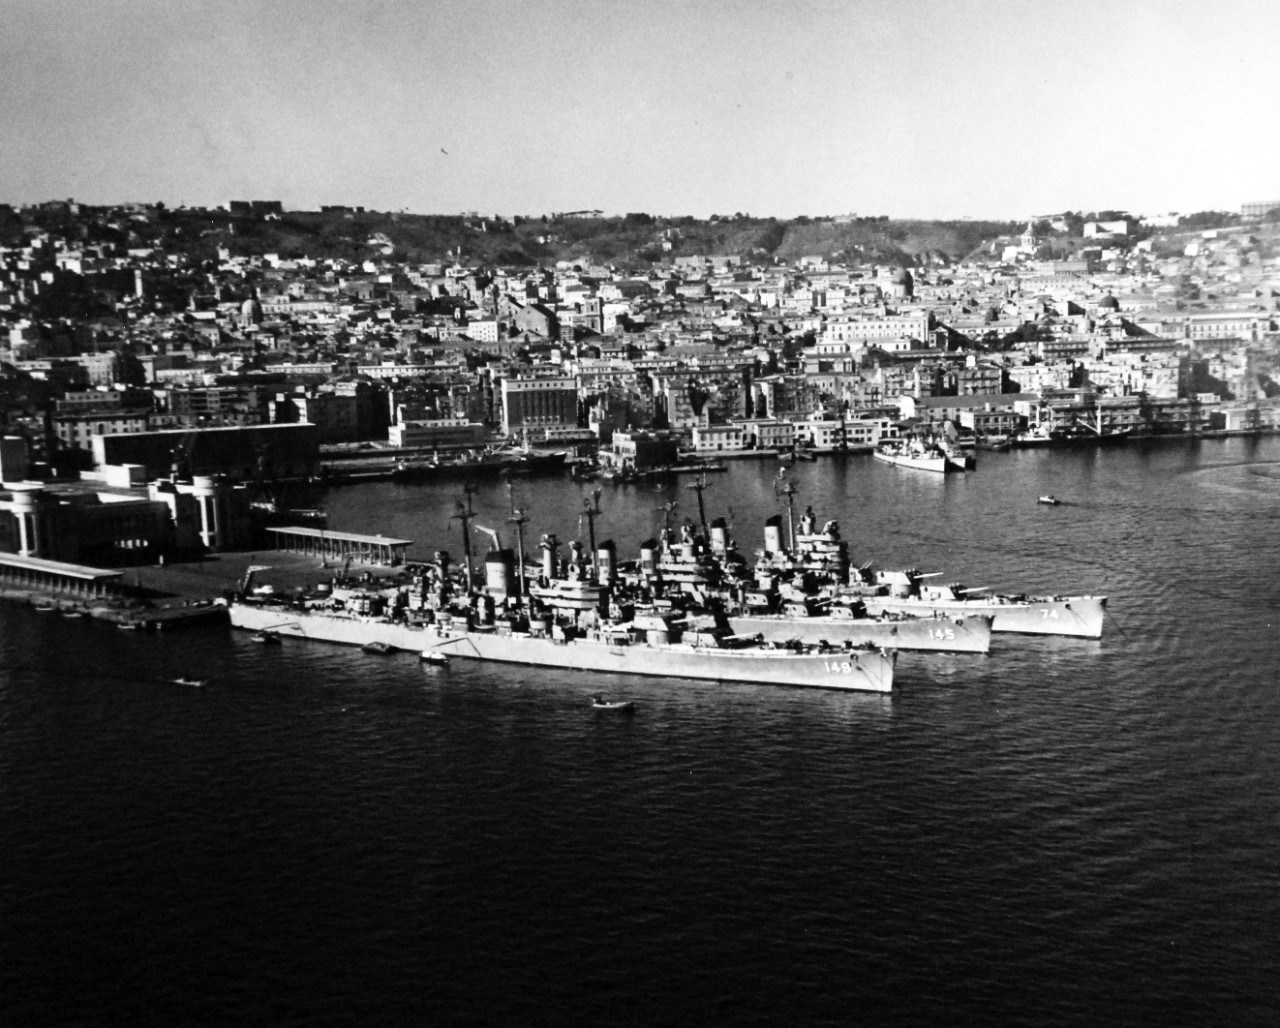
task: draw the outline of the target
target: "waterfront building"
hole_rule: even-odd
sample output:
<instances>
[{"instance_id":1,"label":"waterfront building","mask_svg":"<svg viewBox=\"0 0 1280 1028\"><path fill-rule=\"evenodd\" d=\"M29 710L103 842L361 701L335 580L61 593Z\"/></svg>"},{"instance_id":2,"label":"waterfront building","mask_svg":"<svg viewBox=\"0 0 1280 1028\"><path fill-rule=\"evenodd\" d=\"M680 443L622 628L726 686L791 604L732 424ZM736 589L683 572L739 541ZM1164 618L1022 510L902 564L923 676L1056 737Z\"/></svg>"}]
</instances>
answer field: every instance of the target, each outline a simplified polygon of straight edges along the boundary
<instances>
[{"instance_id":1,"label":"waterfront building","mask_svg":"<svg viewBox=\"0 0 1280 1028\"><path fill-rule=\"evenodd\" d=\"M77 601L107 598L121 591L123 571L115 571L0 551L0 585L47 594L60 594Z\"/></svg>"},{"instance_id":2,"label":"waterfront building","mask_svg":"<svg viewBox=\"0 0 1280 1028\"><path fill-rule=\"evenodd\" d=\"M319 471L319 444L315 425L305 423L187 430L180 429L142 432L125 435L95 435L92 439L94 465L138 464L145 467L148 481L169 475L176 462L186 464L192 474L222 474L236 481L252 480L259 473L261 460L268 460L275 475L282 478L308 478Z\"/></svg>"},{"instance_id":3,"label":"waterfront building","mask_svg":"<svg viewBox=\"0 0 1280 1028\"><path fill-rule=\"evenodd\" d=\"M392 425L388 430L388 441L391 446L399 448L467 448L483 446L487 437L487 431L483 424L463 418L405 420Z\"/></svg>"},{"instance_id":4,"label":"waterfront building","mask_svg":"<svg viewBox=\"0 0 1280 1028\"><path fill-rule=\"evenodd\" d=\"M949 421L989 434L1003 433L1018 427L1025 420L1016 413L1015 403L1034 404L1040 398L1034 394L1020 393L990 393L952 396L913 397L909 395L900 396L898 400L903 420L918 420L934 424Z\"/></svg>"},{"instance_id":5,"label":"waterfront building","mask_svg":"<svg viewBox=\"0 0 1280 1028\"><path fill-rule=\"evenodd\" d=\"M572 376L556 375L543 377L517 378L504 378L501 383L500 392L502 404L502 427L505 435L517 435L523 429L576 426L578 418L578 390L576 381Z\"/></svg>"},{"instance_id":6,"label":"waterfront building","mask_svg":"<svg viewBox=\"0 0 1280 1028\"><path fill-rule=\"evenodd\" d=\"M744 419L739 422L743 432L743 446L764 450L789 450L794 446L796 437L794 424L788 421L772 419L757 419Z\"/></svg>"},{"instance_id":7,"label":"waterfront building","mask_svg":"<svg viewBox=\"0 0 1280 1028\"><path fill-rule=\"evenodd\" d=\"M606 462L621 470L642 470L674 464L678 455L678 442L673 433L631 430L613 432L610 450L604 455Z\"/></svg>"},{"instance_id":8,"label":"waterfront building","mask_svg":"<svg viewBox=\"0 0 1280 1028\"><path fill-rule=\"evenodd\" d=\"M832 451L846 448L849 441L846 421L818 410L805 418L792 420L795 445L821 451Z\"/></svg>"},{"instance_id":9,"label":"waterfront building","mask_svg":"<svg viewBox=\"0 0 1280 1028\"><path fill-rule=\"evenodd\" d=\"M180 504L155 488L149 493L74 487L49 488L39 483L8 484L0 493L0 551L46 560L101 565L147 562L174 551L215 550L246 545L251 541L247 498L235 496L226 484L199 479L182 487L190 498ZM170 490L175 499L180 488Z\"/></svg>"},{"instance_id":10,"label":"waterfront building","mask_svg":"<svg viewBox=\"0 0 1280 1028\"><path fill-rule=\"evenodd\" d=\"M694 452L705 453L740 450L745 448L747 435L741 422L732 424L697 425L692 428L691 445Z\"/></svg>"}]
</instances>

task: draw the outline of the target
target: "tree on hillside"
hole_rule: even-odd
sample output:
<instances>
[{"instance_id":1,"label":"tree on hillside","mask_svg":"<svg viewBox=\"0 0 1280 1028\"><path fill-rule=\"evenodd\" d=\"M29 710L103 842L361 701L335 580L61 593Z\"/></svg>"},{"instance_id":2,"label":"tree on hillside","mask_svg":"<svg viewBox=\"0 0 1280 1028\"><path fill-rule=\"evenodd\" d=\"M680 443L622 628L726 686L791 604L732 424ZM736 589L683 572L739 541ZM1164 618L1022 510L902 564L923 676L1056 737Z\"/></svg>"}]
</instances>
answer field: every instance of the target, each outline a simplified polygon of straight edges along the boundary
<instances>
[{"instance_id":1,"label":"tree on hillside","mask_svg":"<svg viewBox=\"0 0 1280 1028\"><path fill-rule=\"evenodd\" d=\"M1206 229L1222 227L1233 225L1239 221L1238 215L1228 212L1214 211L1210 210L1193 213L1179 218L1179 227L1194 229Z\"/></svg>"},{"instance_id":2,"label":"tree on hillside","mask_svg":"<svg viewBox=\"0 0 1280 1028\"><path fill-rule=\"evenodd\" d=\"M776 222L767 226L756 239L755 246L771 254L775 252L781 245L786 235L786 226Z\"/></svg>"}]
</instances>

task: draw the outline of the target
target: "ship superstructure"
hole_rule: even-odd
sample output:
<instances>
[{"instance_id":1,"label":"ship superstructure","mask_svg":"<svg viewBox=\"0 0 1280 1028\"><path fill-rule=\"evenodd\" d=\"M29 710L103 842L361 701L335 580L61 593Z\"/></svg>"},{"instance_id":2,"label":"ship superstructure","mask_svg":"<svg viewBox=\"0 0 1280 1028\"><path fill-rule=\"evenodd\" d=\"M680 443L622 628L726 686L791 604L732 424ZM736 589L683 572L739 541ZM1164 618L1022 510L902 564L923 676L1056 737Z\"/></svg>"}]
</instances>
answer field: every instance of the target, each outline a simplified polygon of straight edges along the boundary
<instances>
[{"instance_id":1,"label":"ship superstructure","mask_svg":"<svg viewBox=\"0 0 1280 1028\"><path fill-rule=\"evenodd\" d=\"M892 690L896 652L876 645L779 643L737 633L722 615L677 609L660 594L663 573L682 588L699 589L706 585L699 574L684 574L684 564L715 569L696 552L690 562L658 560L645 572L633 569L630 583L619 572L612 541L604 541L591 555L575 542L566 561L560 561L558 540L551 534L542 536L540 564L524 573L523 515L516 520L520 543L517 554L504 547L492 529L493 546L484 559L484 587L474 588L468 572L461 585L444 550L394 583L376 588L369 583L329 590L327 594L282 602L239 600L230 607L231 624L248 630L358 645L423 652L509 663L666 677L885 692Z\"/></svg>"}]
</instances>

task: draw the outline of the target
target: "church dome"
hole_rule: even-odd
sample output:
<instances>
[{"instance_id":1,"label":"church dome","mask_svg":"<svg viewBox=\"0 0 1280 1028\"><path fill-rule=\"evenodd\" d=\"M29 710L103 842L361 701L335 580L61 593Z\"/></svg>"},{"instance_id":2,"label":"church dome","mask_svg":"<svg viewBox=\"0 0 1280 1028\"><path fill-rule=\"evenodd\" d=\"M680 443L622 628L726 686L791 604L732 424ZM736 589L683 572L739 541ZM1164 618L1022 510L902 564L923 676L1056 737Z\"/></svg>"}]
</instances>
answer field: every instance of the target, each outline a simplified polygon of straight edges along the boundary
<instances>
[{"instance_id":1,"label":"church dome","mask_svg":"<svg viewBox=\"0 0 1280 1028\"><path fill-rule=\"evenodd\" d=\"M1119 311L1119 304L1115 297L1110 294L1106 294L1098 301L1098 308L1101 309Z\"/></svg>"}]
</instances>

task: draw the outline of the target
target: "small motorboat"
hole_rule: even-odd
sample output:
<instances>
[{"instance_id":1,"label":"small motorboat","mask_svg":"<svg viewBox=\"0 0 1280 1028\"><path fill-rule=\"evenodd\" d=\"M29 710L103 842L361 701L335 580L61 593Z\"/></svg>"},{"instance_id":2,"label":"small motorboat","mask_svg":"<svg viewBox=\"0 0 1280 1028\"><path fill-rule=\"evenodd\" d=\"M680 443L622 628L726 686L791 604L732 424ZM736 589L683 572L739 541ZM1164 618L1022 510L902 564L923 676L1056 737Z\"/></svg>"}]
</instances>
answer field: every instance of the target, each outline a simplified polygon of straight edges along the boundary
<instances>
[{"instance_id":1,"label":"small motorboat","mask_svg":"<svg viewBox=\"0 0 1280 1028\"><path fill-rule=\"evenodd\" d=\"M54 602L46 600L35 601L33 605L35 610L41 612L55 612L58 608Z\"/></svg>"},{"instance_id":2,"label":"small motorboat","mask_svg":"<svg viewBox=\"0 0 1280 1028\"><path fill-rule=\"evenodd\" d=\"M365 653L381 655L388 655L392 653L394 648L387 643L380 641L373 641L363 645L361 648Z\"/></svg>"},{"instance_id":3,"label":"small motorboat","mask_svg":"<svg viewBox=\"0 0 1280 1028\"><path fill-rule=\"evenodd\" d=\"M1062 502L1052 495L1050 494L1040 495L1038 499L1038 503L1046 505L1060 505Z\"/></svg>"},{"instance_id":4,"label":"small motorboat","mask_svg":"<svg viewBox=\"0 0 1280 1028\"><path fill-rule=\"evenodd\" d=\"M62 616L66 618L81 618L85 616L84 611L78 608L65 608L61 610Z\"/></svg>"},{"instance_id":5,"label":"small motorboat","mask_svg":"<svg viewBox=\"0 0 1280 1028\"><path fill-rule=\"evenodd\" d=\"M625 711L626 712L634 712L635 706L634 701L613 701L605 699L603 694L595 694L592 698L592 706L596 709Z\"/></svg>"},{"instance_id":6,"label":"small motorboat","mask_svg":"<svg viewBox=\"0 0 1280 1028\"><path fill-rule=\"evenodd\" d=\"M281 645L281 638L277 633L269 631L257 632L251 637L253 642L265 645Z\"/></svg>"},{"instance_id":7,"label":"small motorboat","mask_svg":"<svg viewBox=\"0 0 1280 1028\"><path fill-rule=\"evenodd\" d=\"M207 679L194 677L188 674L182 674L172 680L173 684L186 687L197 688L203 688L207 683Z\"/></svg>"},{"instance_id":8,"label":"small motorboat","mask_svg":"<svg viewBox=\"0 0 1280 1028\"><path fill-rule=\"evenodd\" d=\"M144 626L143 622L135 620L123 620L117 623L118 629L125 631L142 631Z\"/></svg>"},{"instance_id":9,"label":"small motorboat","mask_svg":"<svg viewBox=\"0 0 1280 1028\"><path fill-rule=\"evenodd\" d=\"M447 666L449 662L448 655L437 650L424 650L420 655L420 662L433 666L442 667Z\"/></svg>"}]
</instances>

